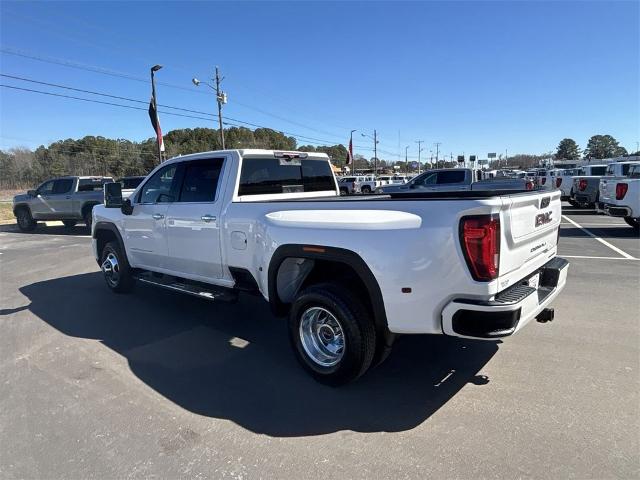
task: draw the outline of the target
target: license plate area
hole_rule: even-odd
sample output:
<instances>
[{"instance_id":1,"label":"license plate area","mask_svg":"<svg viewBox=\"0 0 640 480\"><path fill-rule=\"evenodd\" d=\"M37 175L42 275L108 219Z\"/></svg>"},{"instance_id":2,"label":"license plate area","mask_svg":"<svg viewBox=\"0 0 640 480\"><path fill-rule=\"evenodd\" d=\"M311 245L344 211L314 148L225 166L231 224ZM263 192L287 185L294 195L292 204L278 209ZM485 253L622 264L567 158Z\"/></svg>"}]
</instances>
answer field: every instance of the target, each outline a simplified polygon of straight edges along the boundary
<instances>
[{"instance_id":1,"label":"license plate area","mask_svg":"<svg viewBox=\"0 0 640 480\"><path fill-rule=\"evenodd\" d=\"M538 272L532 276L526 281L528 286L535 289L538 289L540 282L540 273Z\"/></svg>"}]
</instances>

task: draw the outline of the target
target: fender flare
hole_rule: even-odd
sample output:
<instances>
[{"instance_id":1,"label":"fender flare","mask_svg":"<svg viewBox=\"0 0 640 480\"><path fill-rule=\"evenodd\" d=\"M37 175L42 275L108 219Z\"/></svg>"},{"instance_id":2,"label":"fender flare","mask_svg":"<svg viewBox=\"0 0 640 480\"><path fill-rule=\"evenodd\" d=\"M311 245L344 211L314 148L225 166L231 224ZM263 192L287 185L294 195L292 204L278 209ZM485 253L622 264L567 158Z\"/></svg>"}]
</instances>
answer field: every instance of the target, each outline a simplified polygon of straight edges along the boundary
<instances>
[{"instance_id":1,"label":"fender flare","mask_svg":"<svg viewBox=\"0 0 640 480\"><path fill-rule=\"evenodd\" d=\"M274 314L281 316L286 313L285 304L279 301L277 290L277 273L284 259L292 257L313 259L343 263L352 268L364 283L372 305L375 327L381 331L388 331L388 327L383 298L378 282L366 263L357 253L347 249L317 245L286 244L278 247L271 258L268 269L268 287L269 303Z\"/></svg>"},{"instance_id":2,"label":"fender flare","mask_svg":"<svg viewBox=\"0 0 640 480\"><path fill-rule=\"evenodd\" d=\"M23 208L27 208L31 215L31 212L30 207L28 203L19 203L13 206L13 212L14 216L15 216L18 209Z\"/></svg>"},{"instance_id":3,"label":"fender flare","mask_svg":"<svg viewBox=\"0 0 640 480\"><path fill-rule=\"evenodd\" d=\"M102 231L108 231L114 234L116 240L119 244L121 251L125 257L128 264L127 254L123 240L119 230L113 223L102 221L96 223L94 229L92 237L94 240L98 240L99 232ZM97 260L99 266L101 261ZM98 251L98 255L102 254Z\"/></svg>"},{"instance_id":4,"label":"fender flare","mask_svg":"<svg viewBox=\"0 0 640 480\"><path fill-rule=\"evenodd\" d=\"M91 200L89 200L82 204L80 211L83 218L84 218L85 210L88 208L93 209L96 205L100 205L101 203L97 201Z\"/></svg>"}]
</instances>

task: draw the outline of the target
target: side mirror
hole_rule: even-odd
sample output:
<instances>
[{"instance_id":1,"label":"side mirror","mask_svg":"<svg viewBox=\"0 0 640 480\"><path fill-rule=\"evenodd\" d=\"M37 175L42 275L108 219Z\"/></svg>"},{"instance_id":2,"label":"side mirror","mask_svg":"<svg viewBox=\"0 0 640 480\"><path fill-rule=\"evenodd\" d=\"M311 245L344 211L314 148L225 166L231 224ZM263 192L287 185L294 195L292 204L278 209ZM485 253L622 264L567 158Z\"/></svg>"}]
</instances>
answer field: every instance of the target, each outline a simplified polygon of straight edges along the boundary
<instances>
[{"instance_id":1,"label":"side mirror","mask_svg":"<svg viewBox=\"0 0 640 480\"><path fill-rule=\"evenodd\" d=\"M38 195L37 190L28 190L27 192L27 196L28 195L32 197L36 197Z\"/></svg>"},{"instance_id":2,"label":"side mirror","mask_svg":"<svg viewBox=\"0 0 640 480\"><path fill-rule=\"evenodd\" d=\"M103 189L104 187L104 199L106 208L121 208L123 204L123 199L122 195L121 184L113 182L111 183L105 183Z\"/></svg>"}]
</instances>

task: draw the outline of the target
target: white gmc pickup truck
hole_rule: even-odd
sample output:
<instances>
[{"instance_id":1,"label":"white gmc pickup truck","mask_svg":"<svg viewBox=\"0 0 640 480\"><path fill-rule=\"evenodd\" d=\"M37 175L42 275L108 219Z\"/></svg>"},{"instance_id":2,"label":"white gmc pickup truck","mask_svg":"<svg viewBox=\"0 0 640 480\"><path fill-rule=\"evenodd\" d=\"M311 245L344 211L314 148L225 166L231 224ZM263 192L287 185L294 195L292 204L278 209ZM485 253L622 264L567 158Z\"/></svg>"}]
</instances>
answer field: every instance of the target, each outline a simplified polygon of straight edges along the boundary
<instances>
[{"instance_id":1,"label":"white gmc pickup truck","mask_svg":"<svg viewBox=\"0 0 640 480\"><path fill-rule=\"evenodd\" d=\"M535 318L542 322L553 319L553 310L547 307L565 286L569 262L556 256L561 213L560 192L511 191L407 192L383 195L341 197L326 154L261 150L228 150L182 156L160 164L128 198L122 199L119 182L105 185L105 204L93 209L93 250L109 288L116 292L130 292L136 282L177 290L213 301L237 300L239 291L262 295L277 315L287 315L290 337L295 353L306 370L323 383L338 385L354 380L387 356L396 334L438 334L479 339L494 339L511 335Z\"/></svg>"}]
</instances>

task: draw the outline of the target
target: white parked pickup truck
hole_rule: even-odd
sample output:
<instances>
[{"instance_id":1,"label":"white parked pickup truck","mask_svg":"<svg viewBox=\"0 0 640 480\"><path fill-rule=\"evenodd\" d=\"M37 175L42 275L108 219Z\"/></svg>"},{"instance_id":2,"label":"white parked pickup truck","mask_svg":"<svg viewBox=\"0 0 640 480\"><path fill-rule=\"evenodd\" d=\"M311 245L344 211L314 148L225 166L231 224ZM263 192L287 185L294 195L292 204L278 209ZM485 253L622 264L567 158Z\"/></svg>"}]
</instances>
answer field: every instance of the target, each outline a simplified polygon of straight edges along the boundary
<instances>
[{"instance_id":1,"label":"white parked pickup truck","mask_svg":"<svg viewBox=\"0 0 640 480\"><path fill-rule=\"evenodd\" d=\"M624 218L625 222L636 230L640 230L640 162L631 166L626 177L602 179L600 187L601 198L604 203L603 205L604 211L607 215Z\"/></svg>"},{"instance_id":2,"label":"white parked pickup truck","mask_svg":"<svg viewBox=\"0 0 640 480\"><path fill-rule=\"evenodd\" d=\"M556 256L561 211L560 192L511 191L421 192L341 197L326 154L261 150L225 150L178 157L159 165L126 200L122 198L120 183L105 185L105 204L93 209L93 250L109 288L115 292L130 292L135 283L147 283L215 301L236 300L240 291L261 295L278 315L287 315L291 342L301 365L319 381L336 386L354 380L387 356L396 334L438 334L479 339L493 339L509 336L535 318L546 322L554 317L549 305L565 285L569 262Z\"/></svg>"}]
</instances>

